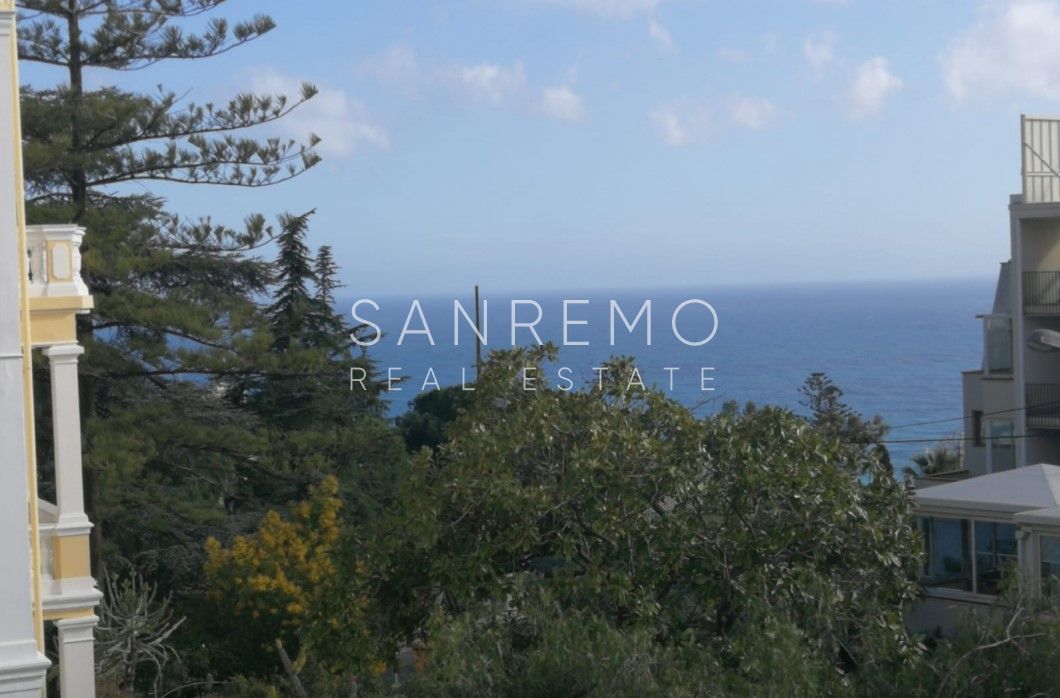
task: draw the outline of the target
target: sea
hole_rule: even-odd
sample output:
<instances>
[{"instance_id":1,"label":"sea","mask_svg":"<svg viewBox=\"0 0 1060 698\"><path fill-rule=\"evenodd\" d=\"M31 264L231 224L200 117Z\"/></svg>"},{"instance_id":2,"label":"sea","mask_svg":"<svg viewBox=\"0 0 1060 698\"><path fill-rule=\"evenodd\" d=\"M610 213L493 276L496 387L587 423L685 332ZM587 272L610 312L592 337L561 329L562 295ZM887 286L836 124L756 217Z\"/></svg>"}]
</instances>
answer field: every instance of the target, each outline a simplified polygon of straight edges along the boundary
<instances>
[{"instance_id":1,"label":"sea","mask_svg":"<svg viewBox=\"0 0 1060 698\"><path fill-rule=\"evenodd\" d=\"M800 387L811 373L824 372L843 390L846 403L866 417L879 415L892 427L888 437L892 461L898 469L939 440L959 436L962 412L960 372L981 366L982 330L976 314L990 312L995 282L991 279L637 289L551 292L492 293L483 288L485 351L510 347L512 306L516 300L516 321L529 323L542 315L535 329L541 340L559 344L559 361L534 379L561 386L591 384L599 379L598 367L611 356L632 356L638 375L621 378L652 384L703 416L731 401L779 405L805 413ZM382 338L367 350L383 376L404 377L388 395L391 416L401 415L420 391L474 380L475 342L472 325L460 314L454 331L454 300L474 317L473 289L463 294L364 296L344 302L346 314L358 299L357 315L379 326ZM611 336L612 300L631 324L647 300L652 308L650 345L644 315L630 332L616 313L613 342ZM516 327L516 345L537 343L529 328ZM564 300L567 304L567 338L564 346Z\"/></svg>"}]
</instances>

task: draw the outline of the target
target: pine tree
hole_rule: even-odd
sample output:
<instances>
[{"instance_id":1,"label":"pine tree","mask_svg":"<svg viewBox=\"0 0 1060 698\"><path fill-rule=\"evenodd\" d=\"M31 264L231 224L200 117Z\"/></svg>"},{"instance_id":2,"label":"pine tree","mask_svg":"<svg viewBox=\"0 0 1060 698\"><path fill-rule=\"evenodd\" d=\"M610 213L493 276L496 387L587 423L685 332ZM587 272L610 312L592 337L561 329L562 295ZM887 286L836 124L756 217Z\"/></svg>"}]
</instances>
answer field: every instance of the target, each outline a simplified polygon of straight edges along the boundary
<instances>
[{"instance_id":1,"label":"pine tree","mask_svg":"<svg viewBox=\"0 0 1060 698\"><path fill-rule=\"evenodd\" d=\"M335 304L335 291L343 286L337 281L338 267L333 257L331 246L323 245L318 250L315 267L315 272L317 283L316 300L329 308L333 308Z\"/></svg>"},{"instance_id":2,"label":"pine tree","mask_svg":"<svg viewBox=\"0 0 1060 698\"><path fill-rule=\"evenodd\" d=\"M293 346L305 347L318 345L322 338L311 335L316 324L311 318L320 313L320 305L312 291L316 278L306 239L311 212L300 215L283 214L280 219L281 230L276 241L279 252L275 265L277 272L277 286L273 302L268 310L273 336L273 351L282 352Z\"/></svg>"},{"instance_id":3,"label":"pine tree","mask_svg":"<svg viewBox=\"0 0 1060 698\"><path fill-rule=\"evenodd\" d=\"M95 524L93 555L119 554L155 570L169 584L179 584L199 566L185 557L205 535L221 526L238 526L257 515L247 501L268 495L266 482L290 477L261 457L262 441L255 416L226 403L220 386L272 368L260 361L270 342L266 320L256 300L270 288L271 268L257 253L275 234L262 215L250 215L239 229L170 212L161 198L128 184L164 182L240 187L266 187L299 175L317 163L314 136L305 144L272 138L260 140L244 136L246 129L279 121L316 94L308 83L295 98L243 93L222 104L192 102L165 88L149 94L108 86L87 88L85 71L92 68L103 80L165 61L208 59L265 36L275 24L263 14L235 23L211 16L225 0L20 0L19 58L63 69L66 78L57 86L26 86L22 92L28 220L32 223L77 222L88 229L83 250L84 274L97 306L79 321L79 340L86 348L82 369L87 508Z\"/></svg>"}]
</instances>

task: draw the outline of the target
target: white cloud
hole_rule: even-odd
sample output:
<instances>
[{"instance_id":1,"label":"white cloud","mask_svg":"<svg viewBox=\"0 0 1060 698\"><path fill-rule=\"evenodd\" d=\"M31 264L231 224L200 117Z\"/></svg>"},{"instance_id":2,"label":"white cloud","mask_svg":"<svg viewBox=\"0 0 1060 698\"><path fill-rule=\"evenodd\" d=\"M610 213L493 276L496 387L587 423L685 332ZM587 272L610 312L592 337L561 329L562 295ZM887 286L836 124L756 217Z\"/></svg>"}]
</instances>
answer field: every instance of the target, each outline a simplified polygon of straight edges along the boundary
<instances>
[{"instance_id":1,"label":"white cloud","mask_svg":"<svg viewBox=\"0 0 1060 698\"><path fill-rule=\"evenodd\" d=\"M806 37L802 45L802 51L805 58L812 68L820 70L835 60L835 38L832 32L826 30L819 34Z\"/></svg>"},{"instance_id":2,"label":"white cloud","mask_svg":"<svg viewBox=\"0 0 1060 698\"><path fill-rule=\"evenodd\" d=\"M444 69L445 79L459 92L475 101L501 107L512 98L524 92L528 86L525 71L521 62L517 62L510 67L490 63L474 64L455 64Z\"/></svg>"},{"instance_id":3,"label":"white cloud","mask_svg":"<svg viewBox=\"0 0 1060 698\"><path fill-rule=\"evenodd\" d=\"M649 36L655 41L664 52L672 52L674 49L672 38L668 30L659 22L654 18L650 20L648 27Z\"/></svg>"},{"instance_id":4,"label":"white cloud","mask_svg":"<svg viewBox=\"0 0 1060 698\"><path fill-rule=\"evenodd\" d=\"M767 99L763 98L740 96L734 96L729 100L728 111L730 120L736 125L754 130L760 130L769 125L778 115L777 109L773 103Z\"/></svg>"},{"instance_id":5,"label":"white cloud","mask_svg":"<svg viewBox=\"0 0 1060 698\"><path fill-rule=\"evenodd\" d=\"M675 146L684 145L688 139L688 133L674 106L664 105L656 108L649 114L659 130L664 140L668 145Z\"/></svg>"},{"instance_id":6,"label":"white cloud","mask_svg":"<svg viewBox=\"0 0 1060 698\"><path fill-rule=\"evenodd\" d=\"M604 17L627 18L639 12L649 12L653 10L660 4L661 0L531 0L535 2L569 7L592 14Z\"/></svg>"},{"instance_id":7,"label":"white cloud","mask_svg":"<svg viewBox=\"0 0 1060 698\"><path fill-rule=\"evenodd\" d=\"M431 65L419 60L412 50L402 45L398 45L361 62L358 69L362 74L389 85L406 89L411 92L434 97L443 96L462 102L509 109L525 114L534 114L573 123L584 120L585 109L582 99L571 86L577 77L577 66L572 66L557 84L541 88L531 84L521 60L508 65L492 62L472 63L450 62Z\"/></svg>"},{"instance_id":8,"label":"white cloud","mask_svg":"<svg viewBox=\"0 0 1060 698\"><path fill-rule=\"evenodd\" d=\"M319 85L319 91L312 99L269 127L286 137L301 139L312 133L320 137L321 141L317 148L321 154L339 157L352 156L362 144L383 148L389 147L389 139L384 129L375 124L363 103L348 96L344 90ZM255 92L287 95L290 102L300 95L302 81L291 76L270 70L261 70L253 74L251 81Z\"/></svg>"},{"instance_id":9,"label":"white cloud","mask_svg":"<svg viewBox=\"0 0 1060 698\"><path fill-rule=\"evenodd\" d=\"M543 113L548 117L573 123L582 121L585 116L585 109L580 96L567 86L546 87L542 92L541 105Z\"/></svg>"},{"instance_id":10,"label":"white cloud","mask_svg":"<svg viewBox=\"0 0 1060 698\"><path fill-rule=\"evenodd\" d=\"M687 145L704 140L711 132L711 120L705 106L670 103L660 105L653 109L649 115L664 142L669 146L676 147Z\"/></svg>"},{"instance_id":11,"label":"white cloud","mask_svg":"<svg viewBox=\"0 0 1060 698\"><path fill-rule=\"evenodd\" d=\"M359 63L358 72L362 75L373 78L383 83L408 88L416 88L421 78L421 71L415 54L411 48L401 44L397 44L383 52L366 58Z\"/></svg>"},{"instance_id":12,"label":"white cloud","mask_svg":"<svg viewBox=\"0 0 1060 698\"><path fill-rule=\"evenodd\" d=\"M1060 3L1049 0L1015 0L988 6L978 23L955 40L943 58L944 77L950 93L958 99L1017 93L1060 100Z\"/></svg>"},{"instance_id":13,"label":"white cloud","mask_svg":"<svg viewBox=\"0 0 1060 698\"><path fill-rule=\"evenodd\" d=\"M780 45L780 40L778 36L775 32L769 32L764 34L761 41L763 51L767 54L772 54L776 53Z\"/></svg>"},{"instance_id":14,"label":"white cloud","mask_svg":"<svg viewBox=\"0 0 1060 698\"><path fill-rule=\"evenodd\" d=\"M888 61L882 57L874 57L862 63L857 67L854 80L846 94L846 98L849 114L854 117L863 117L873 115L881 110L887 97L901 89L903 81L890 72Z\"/></svg>"}]
</instances>

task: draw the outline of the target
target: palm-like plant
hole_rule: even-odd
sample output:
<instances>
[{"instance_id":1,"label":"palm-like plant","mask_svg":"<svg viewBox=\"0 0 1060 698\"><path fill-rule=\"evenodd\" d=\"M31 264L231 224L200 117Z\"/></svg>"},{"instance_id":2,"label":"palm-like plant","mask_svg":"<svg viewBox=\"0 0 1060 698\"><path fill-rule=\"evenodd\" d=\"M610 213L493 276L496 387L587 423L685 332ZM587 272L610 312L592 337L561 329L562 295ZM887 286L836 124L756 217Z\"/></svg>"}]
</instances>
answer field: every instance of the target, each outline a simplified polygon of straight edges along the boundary
<instances>
[{"instance_id":1,"label":"palm-like plant","mask_svg":"<svg viewBox=\"0 0 1060 698\"><path fill-rule=\"evenodd\" d=\"M962 468L962 450L960 441L942 440L923 452L912 457L913 466L907 466L905 470L906 474L914 476L921 475L932 475L956 471Z\"/></svg>"}]
</instances>

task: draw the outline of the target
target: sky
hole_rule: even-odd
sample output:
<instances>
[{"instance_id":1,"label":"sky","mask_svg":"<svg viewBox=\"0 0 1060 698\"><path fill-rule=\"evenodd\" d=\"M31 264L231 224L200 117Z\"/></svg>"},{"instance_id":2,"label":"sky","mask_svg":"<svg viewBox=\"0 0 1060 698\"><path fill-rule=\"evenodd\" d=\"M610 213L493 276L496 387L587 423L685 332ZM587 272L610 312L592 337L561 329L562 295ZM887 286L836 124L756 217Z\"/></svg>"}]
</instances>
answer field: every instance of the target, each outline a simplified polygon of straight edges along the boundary
<instances>
[{"instance_id":1,"label":"sky","mask_svg":"<svg viewBox=\"0 0 1060 698\"><path fill-rule=\"evenodd\" d=\"M703 0L287 0L229 0L217 14L235 19L263 11L276 19L277 28L257 41L208 61L176 62L129 74L93 73L89 83L149 89L160 83L201 103L249 90L295 93L303 80L321 88L317 97L263 135L320 136L323 163L291 182L255 191L173 185L153 186L180 212L234 225L250 212L315 211L309 242L333 245L349 293L359 296L463 292L476 282L491 291L695 286L899 279L990 277L1008 254L1008 195L1019 188L1018 114L1060 114L1060 0L870 2L866 0L789 0L730 2ZM37 68L24 69L23 81L42 86L60 76Z\"/></svg>"}]
</instances>

